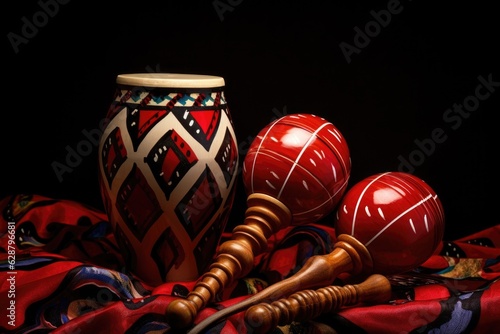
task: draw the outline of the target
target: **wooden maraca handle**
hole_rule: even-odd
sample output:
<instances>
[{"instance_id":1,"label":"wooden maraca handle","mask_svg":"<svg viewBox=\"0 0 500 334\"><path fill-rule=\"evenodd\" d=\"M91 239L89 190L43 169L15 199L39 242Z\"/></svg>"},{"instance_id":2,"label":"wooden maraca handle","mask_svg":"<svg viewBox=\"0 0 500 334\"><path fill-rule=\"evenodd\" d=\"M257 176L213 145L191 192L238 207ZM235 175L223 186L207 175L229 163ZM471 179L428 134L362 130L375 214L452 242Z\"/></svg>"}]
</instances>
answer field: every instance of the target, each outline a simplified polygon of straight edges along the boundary
<instances>
[{"instance_id":1,"label":"wooden maraca handle","mask_svg":"<svg viewBox=\"0 0 500 334\"><path fill-rule=\"evenodd\" d=\"M235 227L232 234L232 239L221 244L218 250L215 261L200 278L193 289L185 299L179 299L170 303L167 309L166 316L169 324L177 328L185 328L192 324L198 312L210 302L214 300L217 294L233 281L244 276L250 272L254 265L255 256L259 255L267 249L269 236L290 225L292 220L292 215L286 206L272 196L256 193L249 196L247 200L248 209L246 210L244 223Z\"/></svg>"},{"instance_id":2,"label":"wooden maraca handle","mask_svg":"<svg viewBox=\"0 0 500 334\"><path fill-rule=\"evenodd\" d=\"M263 303L250 307L245 313L245 320L248 333L269 333L278 325L282 326L290 323L294 321L304 321L311 320L324 313L337 311L344 306L353 305L360 303L373 304L385 302L389 300L391 296L391 286L389 281L385 276L378 274L373 274L361 284L341 286L329 286L315 290L304 290L293 294L289 297L278 300L271 303Z\"/></svg>"},{"instance_id":3,"label":"wooden maraca handle","mask_svg":"<svg viewBox=\"0 0 500 334\"><path fill-rule=\"evenodd\" d=\"M246 153L242 173L246 193L250 195L247 200L247 210L244 223L233 230L232 240L223 243L219 248L215 261L198 281L185 300L176 300L168 306L166 314L169 324L178 328L185 328L192 324L199 310L211 302L220 291L235 279L248 274L254 265L255 257L267 249L269 237L291 224L300 225L314 222L332 212L346 189L351 167L349 151L346 141L334 125L323 118L310 114L302 113L287 115L270 123L258 133Z\"/></svg>"},{"instance_id":4,"label":"wooden maraca handle","mask_svg":"<svg viewBox=\"0 0 500 334\"><path fill-rule=\"evenodd\" d=\"M339 274L347 272L364 278L373 272L373 263L370 255L364 245L350 235L344 234L337 237L337 241L334 245L334 250L330 253L322 255L316 255L309 258L301 269L293 275L262 290L239 303L233 305L221 310L202 321L188 332L190 334L196 334L200 333L209 326L222 320L231 315L245 310L254 305L264 302L271 302L288 296L298 291L313 288L319 288L325 286L330 285Z\"/></svg>"}]
</instances>

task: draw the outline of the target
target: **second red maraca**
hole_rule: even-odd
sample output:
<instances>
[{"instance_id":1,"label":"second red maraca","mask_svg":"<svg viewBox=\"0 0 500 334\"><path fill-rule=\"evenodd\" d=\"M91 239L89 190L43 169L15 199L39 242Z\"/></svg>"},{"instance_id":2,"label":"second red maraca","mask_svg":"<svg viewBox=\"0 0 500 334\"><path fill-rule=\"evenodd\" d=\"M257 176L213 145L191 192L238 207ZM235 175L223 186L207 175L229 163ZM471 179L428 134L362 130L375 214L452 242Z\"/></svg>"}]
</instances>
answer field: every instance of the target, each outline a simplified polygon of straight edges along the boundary
<instances>
[{"instance_id":1,"label":"second red maraca","mask_svg":"<svg viewBox=\"0 0 500 334\"><path fill-rule=\"evenodd\" d=\"M391 274L400 273L415 268L429 258L442 240L444 232L444 212L441 202L434 190L422 179L412 174L401 172L387 172L373 175L362 180L349 189L339 204L335 222L335 231L337 235L347 234L352 236L362 243L368 250L372 257L374 265L373 271L377 273Z\"/></svg>"}]
</instances>

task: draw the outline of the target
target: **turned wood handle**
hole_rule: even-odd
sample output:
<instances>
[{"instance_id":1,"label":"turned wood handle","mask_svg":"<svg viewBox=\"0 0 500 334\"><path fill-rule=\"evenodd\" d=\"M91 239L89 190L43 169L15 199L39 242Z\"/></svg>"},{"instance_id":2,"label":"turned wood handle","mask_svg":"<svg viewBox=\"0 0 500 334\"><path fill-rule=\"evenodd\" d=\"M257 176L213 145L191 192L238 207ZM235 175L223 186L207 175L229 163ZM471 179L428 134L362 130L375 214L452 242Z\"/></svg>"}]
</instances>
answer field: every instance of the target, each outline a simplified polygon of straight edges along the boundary
<instances>
[{"instance_id":1,"label":"turned wood handle","mask_svg":"<svg viewBox=\"0 0 500 334\"><path fill-rule=\"evenodd\" d=\"M332 252L322 255L316 255L309 258L301 269L293 275L281 281L271 285L237 304L233 305L221 310L202 321L188 332L190 334L196 334L200 333L209 326L216 323L233 314L243 311L254 305L264 302L272 302L290 295L295 292L306 289L320 288L331 284L340 273L348 272L354 275L364 278L373 273L373 264L372 259L366 247L353 237L346 234L338 236Z\"/></svg>"},{"instance_id":2,"label":"turned wood handle","mask_svg":"<svg viewBox=\"0 0 500 334\"><path fill-rule=\"evenodd\" d=\"M199 311L215 298L225 287L237 279L243 277L253 269L255 257L267 250L268 238L280 230L290 225L292 221L292 215L288 208L278 200L266 194L256 193L249 196L247 200L248 209L246 210L244 224L239 225L234 228L231 239L221 244L218 250L215 261L199 279L192 290L185 299L178 299L169 304L166 314L167 320L172 327L179 328L186 328L192 324Z\"/></svg>"},{"instance_id":3,"label":"turned wood handle","mask_svg":"<svg viewBox=\"0 0 500 334\"><path fill-rule=\"evenodd\" d=\"M374 274L363 282L355 285L335 286L331 285L317 290L304 290L293 294L289 297L278 300L271 303L260 303L249 308L245 313L245 322L247 327L248 333L270 333L275 327L289 324L294 321L304 321L311 320L322 314L336 311L345 306L354 305L360 303L373 304L385 302L389 300L391 296L391 286L389 281L384 275Z\"/></svg>"}]
</instances>

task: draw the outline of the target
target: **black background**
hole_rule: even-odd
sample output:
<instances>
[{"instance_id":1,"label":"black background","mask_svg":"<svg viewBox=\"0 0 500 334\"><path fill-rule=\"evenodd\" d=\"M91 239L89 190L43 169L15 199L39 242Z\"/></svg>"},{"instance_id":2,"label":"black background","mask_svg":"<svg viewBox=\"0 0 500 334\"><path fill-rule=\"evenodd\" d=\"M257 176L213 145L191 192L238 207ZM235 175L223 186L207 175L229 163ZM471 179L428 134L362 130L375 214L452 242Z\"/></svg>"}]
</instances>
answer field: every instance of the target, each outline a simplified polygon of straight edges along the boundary
<instances>
[{"instance_id":1,"label":"black background","mask_svg":"<svg viewBox=\"0 0 500 334\"><path fill-rule=\"evenodd\" d=\"M80 142L87 140L82 131L98 129L111 101L116 74L136 72L177 72L220 75L226 79L226 94L243 158L251 139L270 121L286 113L311 113L325 117L338 127L348 142L353 163L350 185L372 174L399 169L400 157L407 159L419 150L421 159L411 172L426 181L440 196L446 215L446 239L458 238L498 223L496 208L498 202L496 164L498 152L494 112L498 112L500 86L454 129L443 118L446 110L474 95L479 75L500 83L498 41L498 13L492 6L478 3L450 1L440 2L403 0L387 25L373 32L369 42L347 61L339 45L344 42L353 46L357 27L362 30L375 17L369 12L385 10L392 1L228 1L146 1L130 3L122 1L93 2L72 0L53 8L52 16L38 22L38 31L14 48L8 36L23 35L23 25L44 17L42 4L55 2L29 0L16 5L4 5L4 66L0 140L2 163L0 194L35 193L56 198L75 200L102 209L97 178L97 146L70 172L58 179L51 164L55 162L65 163L68 147L76 149ZM246 206L243 185L240 181L230 224L240 223ZM424 154L415 141L430 142L432 131L442 128L447 138Z\"/></svg>"}]
</instances>

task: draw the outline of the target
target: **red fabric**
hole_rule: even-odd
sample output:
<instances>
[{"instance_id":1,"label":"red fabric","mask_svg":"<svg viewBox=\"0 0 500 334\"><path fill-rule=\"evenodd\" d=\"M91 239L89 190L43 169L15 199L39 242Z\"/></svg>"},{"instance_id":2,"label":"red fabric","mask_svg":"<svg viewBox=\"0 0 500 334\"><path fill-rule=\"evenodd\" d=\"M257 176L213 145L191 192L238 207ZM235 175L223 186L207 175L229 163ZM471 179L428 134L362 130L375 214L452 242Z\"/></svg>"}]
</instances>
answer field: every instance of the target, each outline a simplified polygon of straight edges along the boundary
<instances>
[{"instance_id":1,"label":"red fabric","mask_svg":"<svg viewBox=\"0 0 500 334\"><path fill-rule=\"evenodd\" d=\"M0 200L1 217L0 222L0 333L156 333L173 332L165 318L166 307L172 300L183 297L191 290L195 282L171 282L155 287L148 286L127 271L105 213L72 201L52 199L36 195L18 195ZM500 225L454 241L444 241L436 251L423 265L408 273L390 276L393 296L389 302L374 305L358 305L344 308L309 321L297 322L276 329L276 333L461 333L489 333L500 324ZM269 251L256 257L254 271L225 289L220 299L198 313L196 324L218 310L243 300L254 293L293 274L310 256L331 252L335 239L334 228L313 223L309 226L289 227L269 239ZM242 311L213 327L211 333L246 333ZM340 275L334 283L340 283L348 276Z\"/></svg>"}]
</instances>

